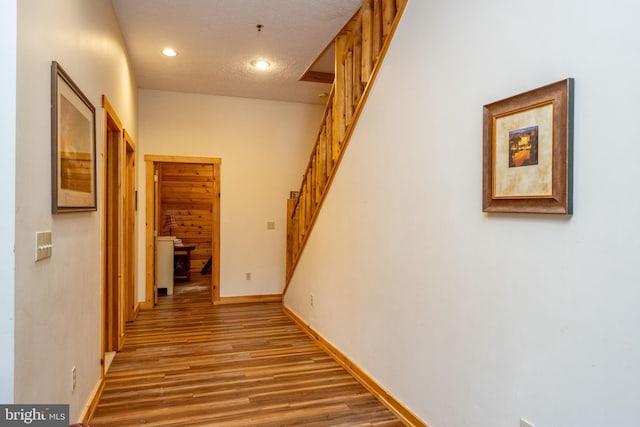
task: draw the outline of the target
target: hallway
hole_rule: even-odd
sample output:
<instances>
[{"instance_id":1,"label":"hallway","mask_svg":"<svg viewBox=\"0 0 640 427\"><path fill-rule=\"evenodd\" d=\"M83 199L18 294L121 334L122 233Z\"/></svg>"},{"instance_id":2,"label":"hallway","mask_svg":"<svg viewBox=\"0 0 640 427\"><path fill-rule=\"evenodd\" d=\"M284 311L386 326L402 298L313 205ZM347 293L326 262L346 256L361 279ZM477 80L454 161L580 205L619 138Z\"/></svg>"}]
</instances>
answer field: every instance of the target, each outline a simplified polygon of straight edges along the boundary
<instances>
[{"instance_id":1,"label":"hallway","mask_svg":"<svg viewBox=\"0 0 640 427\"><path fill-rule=\"evenodd\" d=\"M91 423L95 427L128 426L283 426L287 425L310 426L403 426L401 422L332 359L318 348L283 312L280 303L213 306L209 303L209 282L196 279L189 283L176 285L173 296L163 296L154 310L140 312L138 319L127 327L127 336L123 350L117 354L106 377L105 389Z\"/></svg>"}]
</instances>

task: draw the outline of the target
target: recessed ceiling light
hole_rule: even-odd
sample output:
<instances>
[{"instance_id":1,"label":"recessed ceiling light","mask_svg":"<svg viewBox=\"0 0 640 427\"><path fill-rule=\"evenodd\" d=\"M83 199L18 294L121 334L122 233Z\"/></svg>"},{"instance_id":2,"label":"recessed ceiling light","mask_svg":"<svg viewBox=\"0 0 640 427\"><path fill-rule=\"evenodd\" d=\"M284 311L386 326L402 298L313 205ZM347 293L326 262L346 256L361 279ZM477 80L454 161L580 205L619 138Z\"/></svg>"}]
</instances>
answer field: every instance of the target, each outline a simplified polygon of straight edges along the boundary
<instances>
[{"instance_id":1,"label":"recessed ceiling light","mask_svg":"<svg viewBox=\"0 0 640 427\"><path fill-rule=\"evenodd\" d=\"M251 61L251 65L255 68L259 70L265 70L269 68L270 68L271 64L267 61L263 60L253 60L255 61Z\"/></svg>"},{"instance_id":2,"label":"recessed ceiling light","mask_svg":"<svg viewBox=\"0 0 640 427\"><path fill-rule=\"evenodd\" d=\"M177 55L177 53L174 49L170 48L166 48L162 50L162 54L169 57L173 57Z\"/></svg>"}]
</instances>

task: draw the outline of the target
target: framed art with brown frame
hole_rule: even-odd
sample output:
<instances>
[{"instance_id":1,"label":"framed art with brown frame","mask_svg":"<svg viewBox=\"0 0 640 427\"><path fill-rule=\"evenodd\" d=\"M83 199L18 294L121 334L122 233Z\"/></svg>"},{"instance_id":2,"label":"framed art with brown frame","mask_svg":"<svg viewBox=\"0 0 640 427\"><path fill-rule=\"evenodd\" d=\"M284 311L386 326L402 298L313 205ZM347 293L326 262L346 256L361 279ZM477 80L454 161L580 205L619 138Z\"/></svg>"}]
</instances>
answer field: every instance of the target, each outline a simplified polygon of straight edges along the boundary
<instances>
[{"instance_id":1,"label":"framed art with brown frame","mask_svg":"<svg viewBox=\"0 0 640 427\"><path fill-rule=\"evenodd\" d=\"M547 213L571 215L573 211L572 191L573 181L573 104L574 80L570 78L486 105L483 109L483 212L532 213Z\"/></svg>"},{"instance_id":2,"label":"framed art with brown frame","mask_svg":"<svg viewBox=\"0 0 640 427\"><path fill-rule=\"evenodd\" d=\"M57 62L52 61L51 74L52 122L51 126L52 146L52 213L91 211L97 210L96 182L96 154L95 109L89 100L82 92Z\"/></svg>"}]
</instances>

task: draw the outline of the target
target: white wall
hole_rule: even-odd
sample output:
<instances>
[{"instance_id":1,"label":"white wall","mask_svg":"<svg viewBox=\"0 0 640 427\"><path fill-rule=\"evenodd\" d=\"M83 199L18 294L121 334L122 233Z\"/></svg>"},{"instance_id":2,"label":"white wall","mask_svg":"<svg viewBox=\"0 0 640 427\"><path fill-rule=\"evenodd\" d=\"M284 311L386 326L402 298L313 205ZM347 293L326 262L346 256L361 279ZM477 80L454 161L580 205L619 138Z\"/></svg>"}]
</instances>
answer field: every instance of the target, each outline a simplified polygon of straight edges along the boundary
<instances>
[{"instance_id":1,"label":"white wall","mask_svg":"<svg viewBox=\"0 0 640 427\"><path fill-rule=\"evenodd\" d=\"M101 215L101 197L102 179L98 181L99 212L51 215L50 68L52 59L59 62L96 108L97 153L102 153L103 115L101 96L106 94L132 137L136 137L137 92L110 0L56 0L21 0L18 4L17 111L16 212L16 267L15 400L19 402L40 403L71 403L71 421L78 418L99 378L100 367ZM34 232L52 230L53 253L51 258L34 263ZM71 394L71 368L77 366L77 389ZM102 175L101 157L98 157L98 177Z\"/></svg>"},{"instance_id":2,"label":"white wall","mask_svg":"<svg viewBox=\"0 0 640 427\"><path fill-rule=\"evenodd\" d=\"M15 310L14 295L15 275L14 271L15 217L15 163L16 141L16 89L15 85L16 71L17 4L16 0L0 2L0 50L5 54L0 69L0 91L3 95L0 99L0 137L3 154L0 158L0 234L3 238L0 244L0 345L2 349L0 353L0 402L8 403L13 402L14 390L14 316Z\"/></svg>"},{"instance_id":3,"label":"white wall","mask_svg":"<svg viewBox=\"0 0 640 427\"><path fill-rule=\"evenodd\" d=\"M640 220L639 166L640 30L636 22L640 7L637 2L614 0L609 2L540 0L534 3L494 0L482 2L410 0L378 80L297 269L284 302L433 427L517 427L522 416L540 427L640 426L640 309ZM487 215L482 213L482 105L569 77L575 77L575 188L573 217L526 215ZM315 309L309 307L309 294L315 294Z\"/></svg>"},{"instance_id":4,"label":"white wall","mask_svg":"<svg viewBox=\"0 0 640 427\"><path fill-rule=\"evenodd\" d=\"M319 126L323 107L315 105L147 90L140 90L140 129L139 152L141 161L145 154L212 157L221 157L221 296L263 295L281 293L284 286L286 238L286 202L290 190L298 190ZM144 266L144 230L139 228L138 265ZM144 269L138 269L138 296L144 300ZM139 200L145 200L144 171L141 166L138 179L140 189ZM276 221L276 230L267 230L267 221ZM143 224L144 206L140 206L139 222ZM247 272L253 273L250 282L244 278Z\"/></svg>"}]
</instances>

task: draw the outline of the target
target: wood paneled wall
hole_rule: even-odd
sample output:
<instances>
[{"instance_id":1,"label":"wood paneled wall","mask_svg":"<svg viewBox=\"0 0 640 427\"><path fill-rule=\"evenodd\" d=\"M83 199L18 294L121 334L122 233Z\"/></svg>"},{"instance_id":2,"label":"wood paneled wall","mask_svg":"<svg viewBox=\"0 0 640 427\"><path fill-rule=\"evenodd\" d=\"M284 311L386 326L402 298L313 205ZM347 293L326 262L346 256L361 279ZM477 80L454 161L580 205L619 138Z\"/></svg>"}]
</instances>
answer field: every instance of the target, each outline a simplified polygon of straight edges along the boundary
<instances>
[{"instance_id":1,"label":"wood paneled wall","mask_svg":"<svg viewBox=\"0 0 640 427\"><path fill-rule=\"evenodd\" d=\"M172 231L173 235L182 240L184 245L195 245L195 249L191 254L191 263L190 267L192 272L199 272L212 254L213 195L214 187L213 164L169 163L159 163L158 167L159 221L159 235L169 235L169 228L166 224L167 215L174 215L177 225Z\"/></svg>"}]
</instances>

